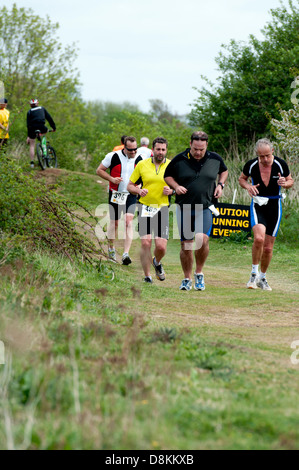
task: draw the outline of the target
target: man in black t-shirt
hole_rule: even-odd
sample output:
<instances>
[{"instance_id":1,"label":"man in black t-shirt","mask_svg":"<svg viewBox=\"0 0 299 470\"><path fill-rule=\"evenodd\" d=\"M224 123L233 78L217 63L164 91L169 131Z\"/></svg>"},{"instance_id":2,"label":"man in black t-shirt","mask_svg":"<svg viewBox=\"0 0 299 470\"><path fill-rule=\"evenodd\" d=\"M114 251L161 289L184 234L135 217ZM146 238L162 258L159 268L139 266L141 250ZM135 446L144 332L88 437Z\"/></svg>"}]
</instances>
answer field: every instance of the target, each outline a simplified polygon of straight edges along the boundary
<instances>
[{"instance_id":1,"label":"man in black t-shirt","mask_svg":"<svg viewBox=\"0 0 299 470\"><path fill-rule=\"evenodd\" d=\"M213 205L213 199L221 197L225 182L228 176L227 168L219 155L207 150L208 142L208 134L201 132L194 132L191 136L190 147L172 159L165 172L165 180L168 185L175 190L177 207L177 219L181 242L180 260L185 277L180 287L181 290L190 290L192 286L193 248L194 237L196 244L194 252L196 264L195 281L195 290L205 290L204 276L202 271L209 252L209 238L212 226L212 213L209 208Z\"/></svg>"},{"instance_id":2,"label":"man in black t-shirt","mask_svg":"<svg viewBox=\"0 0 299 470\"><path fill-rule=\"evenodd\" d=\"M270 291L272 290L266 279L266 272L268 268L272 257L274 244L279 228L282 212L281 200L282 200L281 188L291 188L294 182L291 176L287 163L280 158L274 156L274 151L273 146L268 139L260 139L256 144L256 149L257 157L247 162L244 166L243 171L239 179L240 186L248 191L249 195L253 198L250 209L251 221L251 225L254 236L254 242L252 248L252 270L249 282L247 284L247 288L254 289L259 288ZM247 181L251 177L251 184ZM259 275L259 263L261 271Z\"/></svg>"},{"instance_id":3,"label":"man in black t-shirt","mask_svg":"<svg viewBox=\"0 0 299 470\"><path fill-rule=\"evenodd\" d=\"M31 109L27 112L27 125L28 133L27 142L30 146L30 150L29 150L31 162L31 168L34 168L35 141L36 137L36 130L40 131L41 135L45 135L48 131L48 130L45 124L46 120L48 121L54 132L56 130L56 126L54 121L51 116L48 112L44 107L38 105L39 103L37 99L31 99L30 102Z\"/></svg>"}]
</instances>

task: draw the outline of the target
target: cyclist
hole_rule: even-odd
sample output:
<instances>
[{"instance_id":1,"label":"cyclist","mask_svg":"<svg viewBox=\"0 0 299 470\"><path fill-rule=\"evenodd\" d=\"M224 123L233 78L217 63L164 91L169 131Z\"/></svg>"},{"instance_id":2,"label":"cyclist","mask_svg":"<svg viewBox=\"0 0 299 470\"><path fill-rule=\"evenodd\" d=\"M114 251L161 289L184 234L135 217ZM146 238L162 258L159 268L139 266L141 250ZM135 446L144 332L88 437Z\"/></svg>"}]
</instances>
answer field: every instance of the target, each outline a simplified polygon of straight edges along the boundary
<instances>
[{"instance_id":1,"label":"cyclist","mask_svg":"<svg viewBox=\"0 0 299 470\"><path fill-rule=\"evenodd\" d=\"M28 133L27 142L30 146L30 157L31 161L30 164L31 168L34 168L35 141L36 137L36 131L39 130L42 136L46 134L48 130L45 124L46 120L47 120L51 127L53 131L56 131L56 126L54 121L51 116L45 108L39 105L38 99L31 99L30 102L31 109L27 112L27 125Z\"/></svg>"}]
</instances>

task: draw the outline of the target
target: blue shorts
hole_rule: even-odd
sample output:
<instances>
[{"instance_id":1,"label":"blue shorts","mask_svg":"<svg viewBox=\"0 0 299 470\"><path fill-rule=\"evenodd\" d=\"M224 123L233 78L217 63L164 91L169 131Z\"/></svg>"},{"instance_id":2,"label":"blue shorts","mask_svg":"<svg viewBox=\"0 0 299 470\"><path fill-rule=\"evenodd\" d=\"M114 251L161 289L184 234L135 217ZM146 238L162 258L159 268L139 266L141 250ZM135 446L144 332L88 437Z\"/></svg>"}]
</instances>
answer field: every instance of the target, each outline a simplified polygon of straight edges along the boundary
<instances>
[{"instance_id":1,"label":"blue shorts","mask_svg":"<svg viewBox=\"0 0 299 470\"><path fill-rule=\"evenodd\" d=\"M210 209L203 209L202 205L199 204L195 206L196 207L186 204L182 206L177 205L177 218L179 234L182 241L188 241L194 239L195 234L200 233L207 234L205 235L210 236L212 228L213 218Z\"/></svg>"}]
</instances>

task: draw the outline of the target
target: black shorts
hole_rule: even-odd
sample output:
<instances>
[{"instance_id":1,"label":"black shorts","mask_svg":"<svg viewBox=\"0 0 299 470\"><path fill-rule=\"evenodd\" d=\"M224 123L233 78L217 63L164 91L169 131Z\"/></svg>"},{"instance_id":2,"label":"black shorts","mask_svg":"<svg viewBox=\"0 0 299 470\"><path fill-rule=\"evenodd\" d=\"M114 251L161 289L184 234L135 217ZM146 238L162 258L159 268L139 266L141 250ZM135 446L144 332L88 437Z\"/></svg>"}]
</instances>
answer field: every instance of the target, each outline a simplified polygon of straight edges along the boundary
<instances>
[{"instance_id":1,"label":"black shorts","mask_svg":"<svg viewBox=\"0 0 299 470\"><path fill-rule=\"evenodd\" d=\"M35 139L36 137L36 130L39 130L41 134L46 134L48 130L48 128L43 124L41 124L35 127L28 127L28 137L32 139Z\"/></svg>"},{"instance_id":2,"label":"black shorts","mask_svg":"<svg viewBox=\"0 0 299 470\"><path fill-rule=\"evenodd\" d=\"M109 190L109 201L108 199L109 206L109 210L110 220L118 220L120 219L122 214L130 214L134 215L136 206L136 196L131 194L129 194L127 198L126 203L122 205L116 204L111 202L112 191Z\"/></svg>"},{"instance_id":3,"label":"black shorts","mask_svg":"<svg viewBox=\"0 0 299 470\"><path fill-rule=\"evenodd\" d=\"M263 224L266 228L266 234L275 237L277 236L281 220L282 212L282 208L281 199L270 199L266 205L260 206L252 201L250 208L251 227L253 227L257 224Z\"/></svg>"},{"instance_id":4,"label":"black shorts","mask_svg":"<svg viewBox=\"0 0 299 470\"><path fill-rule=\"evenodd\" d=\"M181 241L188 241L194 239L195 234L202 233L210 236L212 228L213 218L212 214L209 208L203 210L202 205L200 205L193 207L190 205L186 204L182 206L177 205L177 214L178 228Z\"/></svg>"},{"instance_id":5,"label":"black shorts","mask_svg":"<svg viewBox=\"0 0 299 470\"><path fill-rule=\"evenodd\" d=\"M153 235L155 239L156 237L168 240L169 238L169 206L164 206L152 217L141 217L142 211L142 204L138 204L138 228L139 236L143 237L147 235Z\"/></svg>"}]
</instances>

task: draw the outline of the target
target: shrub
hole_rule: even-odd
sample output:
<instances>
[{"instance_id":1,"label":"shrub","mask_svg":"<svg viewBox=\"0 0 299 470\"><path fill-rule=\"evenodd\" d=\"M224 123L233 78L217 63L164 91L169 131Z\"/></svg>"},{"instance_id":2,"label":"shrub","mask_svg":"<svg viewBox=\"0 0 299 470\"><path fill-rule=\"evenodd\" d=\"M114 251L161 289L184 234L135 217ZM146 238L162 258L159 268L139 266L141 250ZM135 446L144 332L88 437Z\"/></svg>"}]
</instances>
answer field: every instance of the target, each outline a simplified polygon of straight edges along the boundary
<instances>
[{"instance_id":1,"label":"shrub","mask_svg":"<svg viewBox=\"0 0 299 470\"><path fill-rule=\"evenodd\" d=\"M95 258L102 252L101 246L95 246L96 238L94 234L95 219L84 207L65 199L57 193L53 187L49 188L43 183L34 179L32 175L26 174L13 162L5 160L3 155L0 159L1 170L0 175L0 230L11 236L19 236L28 246L45 249L64 255L72 261L76 258L92 263ZM78 227L85 231L79 233ZM81 215L77 215L79 210Z\"/></svg>"}]
</instances>

